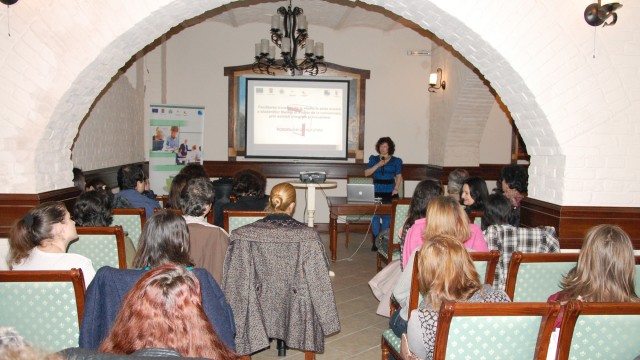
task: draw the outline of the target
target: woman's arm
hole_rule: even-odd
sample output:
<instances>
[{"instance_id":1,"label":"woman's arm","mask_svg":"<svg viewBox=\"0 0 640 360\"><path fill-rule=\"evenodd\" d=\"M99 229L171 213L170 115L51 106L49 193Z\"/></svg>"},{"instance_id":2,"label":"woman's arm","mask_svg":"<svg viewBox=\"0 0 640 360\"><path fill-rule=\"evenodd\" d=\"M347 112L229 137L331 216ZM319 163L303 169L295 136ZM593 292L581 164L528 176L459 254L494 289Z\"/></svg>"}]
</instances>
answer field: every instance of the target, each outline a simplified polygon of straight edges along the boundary
<instances>
[{"instance_id":1,"label":"woman's arm","mask_svg":"<svg viewBox=\"0 0 640 360\"><path fill-rule=\"evenodd\" d=\"M395 178L395 186L392 192L392 195L397 195L403 180L402 174L397 174Z\"/></svg>"},{"instance_id":2,"label":"woman's arm","mask_svg":"<svg viewBox=\"0 0 640 360\"><path fill-rule=\"evenodd\" d=\"M382 160L382 159L376 163L375 162L372 166L371 163L371 158L369 163L370 167L366 168L364 172L365 177L369 177L370 176L380 167L386 164L387 161L388 163L388 159L386 160Z\"/></svg>"}]
</instances>

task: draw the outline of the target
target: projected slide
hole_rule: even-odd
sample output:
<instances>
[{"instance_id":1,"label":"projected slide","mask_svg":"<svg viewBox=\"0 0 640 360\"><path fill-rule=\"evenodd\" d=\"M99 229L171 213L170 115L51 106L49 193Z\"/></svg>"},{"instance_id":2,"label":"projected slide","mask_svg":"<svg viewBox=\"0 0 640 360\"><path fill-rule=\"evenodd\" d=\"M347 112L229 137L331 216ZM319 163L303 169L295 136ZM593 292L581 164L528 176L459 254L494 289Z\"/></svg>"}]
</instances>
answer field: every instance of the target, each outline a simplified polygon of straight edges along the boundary
<instances>
[{"instance_id":1,"label":"projected slide","mask_svg":"<svg viewBox=\"0 0 640 360\"><path fill-rule=\"evenodd\" d=\"M346 158L346 133L348 101L348 81L297 81L293 80L283 81L266 80L256 81L249 79L247 85L247 156L268 157L313 158Z\"/></svg>"}]
</instances>

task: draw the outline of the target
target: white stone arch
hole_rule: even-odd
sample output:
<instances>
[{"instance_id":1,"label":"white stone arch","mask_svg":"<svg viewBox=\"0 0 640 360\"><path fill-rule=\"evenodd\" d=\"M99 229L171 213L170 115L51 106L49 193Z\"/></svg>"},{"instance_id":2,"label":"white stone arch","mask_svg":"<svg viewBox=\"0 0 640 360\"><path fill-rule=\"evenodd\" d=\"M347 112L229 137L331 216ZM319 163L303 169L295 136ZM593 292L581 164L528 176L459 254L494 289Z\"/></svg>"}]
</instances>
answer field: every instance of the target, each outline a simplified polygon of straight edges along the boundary
<instances>
[{"instance_id":1,"label":"white stone arch","mask_svg":"<svg viewBox=\"0 0 640 360\"><path fill-rule=\"evenodd\" d=\"M577 1L559 2L548 0L532 2L500 0L491 2L431 0L364 0L368 3L381 6L429 30L450 44L483 73L511 112L532 156L530 196L559 204L592 204L595 198L600 205L633 203L633 198L610 200L581 196L581 189L566 188L565 183L589 180L591 172L580 172L581 148L590 146L590 140L608 126L620 122L629 123L632 114L638 112L637 97L640 92L636 84L640 75L628 68L616 69L611 65L628 62L629 67L639 58L628 59L620 48L633 38L634 27L622 25L600 31L602 52L596 62L588 60L593 31L582 20L583 3ZM180 22L227 3L221 0L157 0L141 1L113 0L102 2L73 3L41 1L21 1L12 7L12 37L1 46L10 49L0 57L0 77L5 83L0 103L0 118L6 130L1 165L5 165L6 172L0 176L0 192L17 193L36 193L70 186L71 161L69 149L81 121L95 98L116 72L133 54ZM627 155L632 140L621 134L615 150L603 155L604 161L622 154L626 161L618 166L624 170L632 168ZM638 4L625 5L620 17L632 25L639 20ZM612 86L598 84L606 76L615 80L616 94L625 92L626 97L607 96ZM630 185L623 175L614 175L614 180ZM636 48L622 47L636 56Z\"/></svg>"}]
</instances>

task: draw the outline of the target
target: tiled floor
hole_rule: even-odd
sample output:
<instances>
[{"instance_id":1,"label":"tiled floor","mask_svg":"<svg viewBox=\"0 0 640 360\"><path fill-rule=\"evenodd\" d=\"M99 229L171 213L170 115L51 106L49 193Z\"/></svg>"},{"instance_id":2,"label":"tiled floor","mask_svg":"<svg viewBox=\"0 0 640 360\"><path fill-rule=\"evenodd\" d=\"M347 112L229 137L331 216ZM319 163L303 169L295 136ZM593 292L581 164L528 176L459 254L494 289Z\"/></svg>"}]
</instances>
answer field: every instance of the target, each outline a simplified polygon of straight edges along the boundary
<instances>
[{"instance_id":1,"label":"tiled floor","mask_svg":"<svg viewBox=\"0 0 640 360\"><path fill-rule=\"evenodd\" d=\"M317 359L329 360L360 359L364 360L379 359L381 355L380 340L382 331L388 327L388 318L376 315L377 301L370 289L368 282L376 273L376 258L375 253L370 251L371 241L370 235L362 246L353 257L351 261L339 261L330 264L330 269L336 273L333 283L334 290L341 323L341 331L325 339L325 353L315 355ZM356 250L364 238L364 234L354 233L350 235L350 248L344 248L344 233L339 233L337 260L351 256ZM287 351L287 357L278 358L275 341L271 348L254 355L251 359L304 359L304 355L299 351L291 349ZM322 238L329 257L328 233L321 233Z\"/></svg>"}]
</instances>

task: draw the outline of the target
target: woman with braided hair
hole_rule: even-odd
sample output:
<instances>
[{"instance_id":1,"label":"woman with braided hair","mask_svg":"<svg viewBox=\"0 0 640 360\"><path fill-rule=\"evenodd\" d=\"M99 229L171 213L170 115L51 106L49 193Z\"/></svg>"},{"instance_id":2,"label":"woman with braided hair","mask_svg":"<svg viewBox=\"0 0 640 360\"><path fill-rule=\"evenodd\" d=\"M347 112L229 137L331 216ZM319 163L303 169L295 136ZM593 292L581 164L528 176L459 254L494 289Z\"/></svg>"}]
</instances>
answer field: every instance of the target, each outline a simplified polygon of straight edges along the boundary
<instances>
[{"instance_id":1,"label":"woman with braided hair","mask_svg":"<svg viewBox=\"0 0 640 360\"><path fill-rule=\"evenodd\" d=\"M59 202L46 202L32 209L20 219L15 222L10 231L9 238L10 250L7 262L11 270L69 270L73 268L80 268L83 273L86 288L94 277L95 273L91 260L81 255L75 254L67 254L66 251L70 242L78 238L74 222L63 203Z\"/></svg>"}]
</instances>

